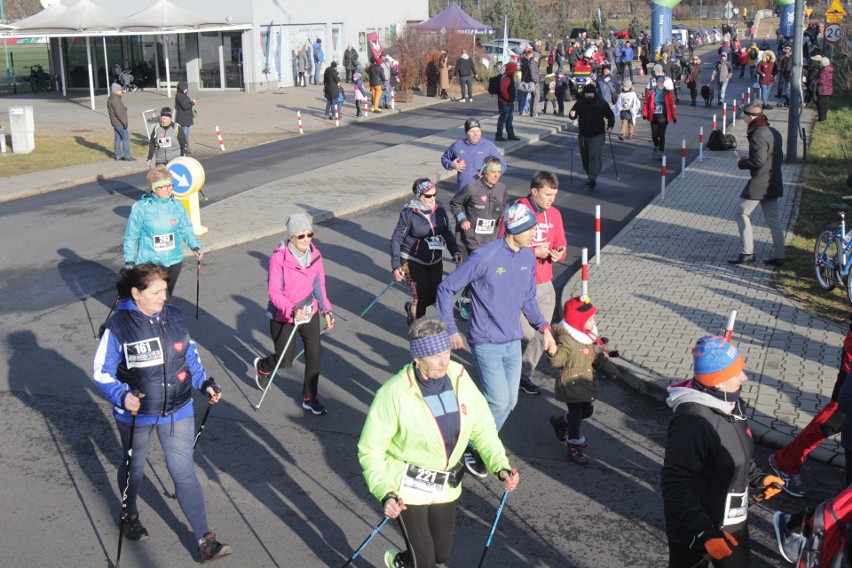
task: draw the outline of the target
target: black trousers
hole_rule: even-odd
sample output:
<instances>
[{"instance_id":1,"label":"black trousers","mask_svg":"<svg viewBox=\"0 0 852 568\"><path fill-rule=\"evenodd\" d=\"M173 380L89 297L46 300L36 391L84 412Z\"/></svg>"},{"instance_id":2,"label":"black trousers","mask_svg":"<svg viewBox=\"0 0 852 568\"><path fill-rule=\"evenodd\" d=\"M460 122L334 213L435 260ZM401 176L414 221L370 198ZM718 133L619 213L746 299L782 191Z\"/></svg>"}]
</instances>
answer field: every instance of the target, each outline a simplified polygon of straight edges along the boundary
<instances>
[{"instance_id":1,"label":"black trousers","mask_svg":"<svg viewBox=\"0 0 852 568\"><path fill-rule=\"evenodd\" d=\"M829 100L830 96L817 96L815 105L818 113L818 120L822 121L826 120Z\"/></svg>"},{"instance_id":2,"label":"black trousers","mask_svg":"<svg viewBox=\"0 0 852 568\"><path fill-rule=\"evenodd\" d=\"M316 398L320 371L321 344L320 337L320 315L317 311L308 323L299 326L298 331L305 349L305 371L302 396L306 400ZM262 372L270 373L274 368L294 327L293 323L270 320L270 331L276 352L260 360L258 366ZM290 367L293 363L297 343L294 338L287 349L279 369Z\"/></svg>"},{"instance_id":3,"label":"black trousers","mask_svg":"<svg viewBox=\"0 0 852 568\"><path fill-rule=\"evenodd\" d=\"M409 283L412 295L412 315L416 318L424 317L427 307L435 304L437 297L437 289L442 280L443 274L443 262L440 261L433 265L423 265L408 261L408 266L410 278Z\"/></svg>"},{"instance_id":4,"label":"black trousers","mask_svg":"<svg viewBox=\"0 0 852 568\"><path fill-rule=\"evenodd\" d=\"M443 564L448 560L452 547L456 510L456 502L427 505L407 505L407 509L402 512L399 518L400 525L408 548L398 557L406 568L435 568L436 564Z\"/></svg>"},{"instance_id":5,"label":"black trousers","mask_svg":"<svg viewBox=\"0 0 852 568\"><path fill-rule=\"evenodd\" d=\"M657 122L656 118L652 118L651 123L652 141L655 147L661 151L663 151L665 146L665 136L668 123L667 121Z\"/></svg>"},{"instance_id":6,"label":"black trousers","mask_svg":"<svg viewBox=\"0 0 852 568\"><path fill-rule=\"evenodd\" d=\"M579 403L566 403L568 409L568 413L566 419L566 425L568 429L568 438L574 440L580 439L580 428L582 420L586 419L592 416L593 412L593 403L581 402Z\"/></svg>"},{"instance_id":7,"label":"black trousers","mask_svg":"<svg viewBox=\"0 0 852 568\"><path fill-rule=\"evenodd\" d=\"M750 547L748 527L747 522L742 524L741 528L727 530L739 543L733 550L733 554L725 559L712 561L713 568L749 568ZM669 542L669 568L692 568L697 567L706 568L707 563L701 563L702 557L706 550L700 545L694 549L690 549L685 546Z\"/></svg>"},{"instance_id":8,"label":"black trousers","mask_svg":"<svg viewBox=\"0 0 852 568\"><path fill-rule=\"evenodd\" d=\"M177 263L166 268L169 278L167 288L169 300L171 298L174 290L178 279L182 269L182 261Z\"/></svg>"}]
</instances>

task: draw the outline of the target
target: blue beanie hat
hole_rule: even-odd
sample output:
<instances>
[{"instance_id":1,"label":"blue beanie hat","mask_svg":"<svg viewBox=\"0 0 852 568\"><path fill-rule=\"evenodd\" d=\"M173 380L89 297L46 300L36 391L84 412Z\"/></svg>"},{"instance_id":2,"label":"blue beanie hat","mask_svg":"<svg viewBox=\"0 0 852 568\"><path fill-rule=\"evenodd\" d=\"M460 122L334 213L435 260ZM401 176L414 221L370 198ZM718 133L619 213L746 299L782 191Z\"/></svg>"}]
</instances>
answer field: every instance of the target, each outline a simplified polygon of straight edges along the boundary
<instances>
[{"instance_id":1,"label":"blue beanie hat","mask_svg":"<svg viewBox=\"0 0 852 568\"><path fill-rule=\"evenodd\" d=\"M520 203L514 203L507 208L504 216L505 232L511 235L515 235L526 231L537 224L536 217L528 207Z\"/></svg>"},{"instance_id":2,"label":"blue beanie hat","mask_svg":"<svg viewBox=\"0 0 852 568\"><path fill-rule=\"evenodd\" d=\"M692 351L694 362L694 378L706 386L715 386L736 376L744 369L744 362L738 349L721 336L706 336L699 339Z\"/></svg>"}]
</instances>

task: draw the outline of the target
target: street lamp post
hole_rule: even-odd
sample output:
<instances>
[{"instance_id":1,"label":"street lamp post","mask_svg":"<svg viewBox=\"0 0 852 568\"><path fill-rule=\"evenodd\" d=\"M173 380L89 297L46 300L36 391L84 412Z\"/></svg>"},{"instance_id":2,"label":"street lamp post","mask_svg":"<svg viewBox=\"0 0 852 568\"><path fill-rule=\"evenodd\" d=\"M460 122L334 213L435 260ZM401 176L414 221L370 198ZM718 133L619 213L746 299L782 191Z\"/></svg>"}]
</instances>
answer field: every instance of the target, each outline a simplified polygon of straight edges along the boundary
<instances>
[{"instance_id":1,"label":"street lamp post","mask_svg":"<svg viewBox=\"0 0 852 568\"><path fill-rule=\"evenodd\" d=\"M3 41L5 64L6 73L8 81L11 85L12 81L12 71L10 67L10 59L8 51L7 42L4 37ZM0 24L6 25L7 23L5 12L4 4L4 0L0 0Z\"/></svg>"}]
</instances>

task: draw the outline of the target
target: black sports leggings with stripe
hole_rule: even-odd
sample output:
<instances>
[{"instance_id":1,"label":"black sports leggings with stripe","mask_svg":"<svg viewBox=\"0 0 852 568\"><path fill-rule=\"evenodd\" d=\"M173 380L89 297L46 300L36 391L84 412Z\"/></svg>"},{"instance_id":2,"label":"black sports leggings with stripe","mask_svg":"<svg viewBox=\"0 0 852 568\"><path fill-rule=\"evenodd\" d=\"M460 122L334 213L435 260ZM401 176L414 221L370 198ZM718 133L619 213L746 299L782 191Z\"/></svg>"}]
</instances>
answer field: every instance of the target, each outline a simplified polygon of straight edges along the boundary
<instances>
[{"instance_id":1,"label":"black sports leggings with stripe","mask_svg":"<svg viewBox=\"0 0 852 568\"><path fill-rule=\"evenodd\" d=\"M433 568L438 564L444 563L448 560L452 546L454 531L456 508L456 501L429 505L407 505L406 510L402 511L399 521L408 549L397 557L400 564L406 568Z\"/></svg>"}]
</instances>

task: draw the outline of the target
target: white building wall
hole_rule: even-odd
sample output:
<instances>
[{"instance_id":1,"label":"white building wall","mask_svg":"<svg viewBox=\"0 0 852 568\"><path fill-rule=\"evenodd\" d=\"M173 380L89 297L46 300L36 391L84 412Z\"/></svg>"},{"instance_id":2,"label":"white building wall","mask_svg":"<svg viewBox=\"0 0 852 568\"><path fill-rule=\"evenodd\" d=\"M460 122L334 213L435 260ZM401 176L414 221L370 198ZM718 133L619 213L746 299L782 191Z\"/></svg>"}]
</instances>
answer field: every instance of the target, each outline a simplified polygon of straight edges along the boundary
<instances>
[{"instance_id":1,"label":"white building wall","mask_svg":"<svg viewBox=\"0 0 852 568\"><path fill-rule=\"evenodd\" d=\"M246 89L251 91L273 89L280 85L293 85L291 54L298 44L310 40L312 44L318 36L322 41L327 66L334 59L342 63L343 52L350 43L359 51L361 65L367 62L366 47L359 49L359 37L369 32L377 32L384 45L390 41L393 30L400 34L407 23L428 19L428 0L405 0L373 5L354 2L350 0L241 0L170 0L174 5L191 12L202 14L217 22L250 23L254 28L243 33L244 80ZM129 15L149 7L155 0L93 0L103 7L119 14ZM271 31L272 35L271 48L268 58L261 38ZM281 48L276 44L281 33ZM276 61L276 52L281 59Z\"/></svg>"}]
</instances>

